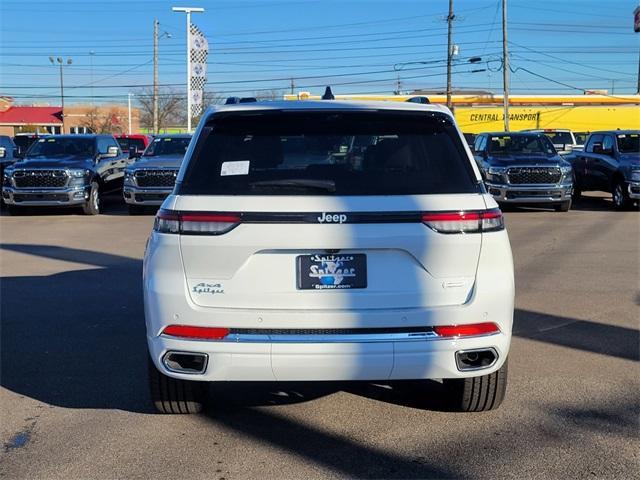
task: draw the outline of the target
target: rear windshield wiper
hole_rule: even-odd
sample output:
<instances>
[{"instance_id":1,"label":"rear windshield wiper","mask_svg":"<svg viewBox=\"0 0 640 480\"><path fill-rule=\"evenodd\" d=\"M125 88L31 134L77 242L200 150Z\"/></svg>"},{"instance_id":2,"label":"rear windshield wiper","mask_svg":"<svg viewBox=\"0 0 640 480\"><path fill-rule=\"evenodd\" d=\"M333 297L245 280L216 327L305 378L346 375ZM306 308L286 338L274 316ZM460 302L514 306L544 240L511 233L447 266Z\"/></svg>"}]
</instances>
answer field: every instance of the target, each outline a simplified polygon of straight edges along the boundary
<instances>
[{"instance_id":1,"label":"rear windshield wiper","mask_svg":"<svg viewBox=\"0 0 640 480\"><path fill-rule=\"evenodd\" d=\"M286 187L301 188L311 188L328 191L329 192L335 192L336 190L335 182L332 180L297 179L296 179L283 179L279 180L274 180L250 182L249 184L252 188L255 187L259 188L262 187L281 187L288 188Z\"/></svg>"}]
</instances>

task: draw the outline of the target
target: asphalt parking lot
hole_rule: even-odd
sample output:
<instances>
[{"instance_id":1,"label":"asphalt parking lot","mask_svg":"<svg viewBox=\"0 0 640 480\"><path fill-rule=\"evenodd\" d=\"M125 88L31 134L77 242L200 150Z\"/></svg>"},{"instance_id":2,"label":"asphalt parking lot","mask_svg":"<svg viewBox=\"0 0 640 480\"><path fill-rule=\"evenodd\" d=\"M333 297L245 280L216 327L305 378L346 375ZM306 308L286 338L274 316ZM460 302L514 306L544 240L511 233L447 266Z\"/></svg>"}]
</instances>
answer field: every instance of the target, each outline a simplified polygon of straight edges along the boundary
<instances>
[{"instance_id":1,"label":"asphalt parking lot","mask_svg":"<svg viewBox=\"0 0 640 480\"><path fill-rule=\"evenodd\" d=\"M637 478L640 470L639 425L640 404L639 333L640 213L611 211L609 198L595 195L581 201L568 213L524 209L505 213L516 266L516 308L507 397L499 411L464 415L442 411L439 383L347 384L237 384L213 386L214 404L206 414L194 416L163 416L152 412L147 394L146 353L141 294L141 259L153 215L130 217L115 199L107 203L105 214L95 217L59 212L0 218L1 304L0 476L7 478L202 478L212 479L353 477L358 478L509 478Z\"/></svg>"}]
</instances>

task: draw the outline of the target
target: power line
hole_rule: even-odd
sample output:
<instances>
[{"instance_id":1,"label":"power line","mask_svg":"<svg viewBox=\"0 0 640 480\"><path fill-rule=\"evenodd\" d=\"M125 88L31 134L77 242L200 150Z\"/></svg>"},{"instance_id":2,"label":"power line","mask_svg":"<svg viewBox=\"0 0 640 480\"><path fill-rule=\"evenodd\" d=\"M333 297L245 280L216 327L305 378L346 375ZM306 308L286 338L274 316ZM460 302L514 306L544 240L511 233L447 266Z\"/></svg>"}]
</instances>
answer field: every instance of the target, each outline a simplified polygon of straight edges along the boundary
<instances>
[{"instance_id":1,"label":"power line","mask_svg":"<svg viewBox=\"0 0 640 480\"><path fill-rule=\"evenodd\" d=\"M617 71L603 69L599 67L594 67L577 62L564 58L555 56L551 54L539 51L517 43L511 41L510 43L520 48L523 48L533 53L534 53L551 58L562 61L566 63L573 64L585 68L594 69L600 71L606 71L612 73L628 75L628 73Z\"/></svg>"}]
</instances>

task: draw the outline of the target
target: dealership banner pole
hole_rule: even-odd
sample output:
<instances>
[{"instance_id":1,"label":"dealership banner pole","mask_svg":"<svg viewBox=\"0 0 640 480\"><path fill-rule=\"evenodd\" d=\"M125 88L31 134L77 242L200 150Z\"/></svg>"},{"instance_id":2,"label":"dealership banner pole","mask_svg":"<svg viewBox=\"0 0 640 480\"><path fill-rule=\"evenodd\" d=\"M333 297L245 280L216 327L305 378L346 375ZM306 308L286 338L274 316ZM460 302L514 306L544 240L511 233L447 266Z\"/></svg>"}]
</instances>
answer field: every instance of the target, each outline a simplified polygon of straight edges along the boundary
<instances>
[{"instance_id":1,"label":"dealership banner pole","mask_svg":"<svg viewBox=\"0 0 640 480\"><path fill-rule=\"evenodd\" d=\"M191 94L191 35L190 31L191 21L191 12L201 13L204 12L204 8L188 7L172 7L172 11L177 12L182 12L186 13L186 44L187 66L187 73L186 77L187 87L187 132L191 133L192 129L191 124L192 107L191 105L192 101Z\"/></svg>"}]
</instances>

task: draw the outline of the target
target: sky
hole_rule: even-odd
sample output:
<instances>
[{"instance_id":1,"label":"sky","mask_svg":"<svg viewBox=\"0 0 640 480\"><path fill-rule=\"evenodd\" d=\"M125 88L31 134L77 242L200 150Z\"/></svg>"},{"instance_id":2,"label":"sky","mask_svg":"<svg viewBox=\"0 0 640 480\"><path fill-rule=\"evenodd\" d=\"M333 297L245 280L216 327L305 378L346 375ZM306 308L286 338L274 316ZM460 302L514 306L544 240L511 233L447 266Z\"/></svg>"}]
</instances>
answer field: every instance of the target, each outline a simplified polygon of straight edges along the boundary
<instances>
[{"instance_id":1,"label":"sky","mask_svg":"<svg viewBox=\"0 0 640 480\"><path fill-rule=\"evenodd\" d=\"M447 23L448 0L405 1L401 0L342 1L320 0L178 0L1 0L0 5L0 95L13 96L17 104L59 105L59 68L51 65L48 56L72 58L72 64L64 67L65 103L126 103L128 94L143 95L152 83L153 19L160 21L159 80L162 92L186 92L185 14L172 12L171 6L204 7L205 13L193 14L192 21L206 34L210 47L206 90L221 97L288 92L293 78L294 90L322 94L325 85L332 85L334 93L391 93L399 88L403 92L421 88L442 89L446 84ZM607 89L610 94L636 93L640 34L633 31L633 10L639 3L634 0L508 0L508 33L511 64L511 91L515 94L581 93L585 89ZM481 89L499 93L502 89L501 55L502 51L501 0L454 0L453 39L459 50L453 69L453 89ZM470 57L481 57L481 62L469 64Z\"/></svg>"}]
</instances>

